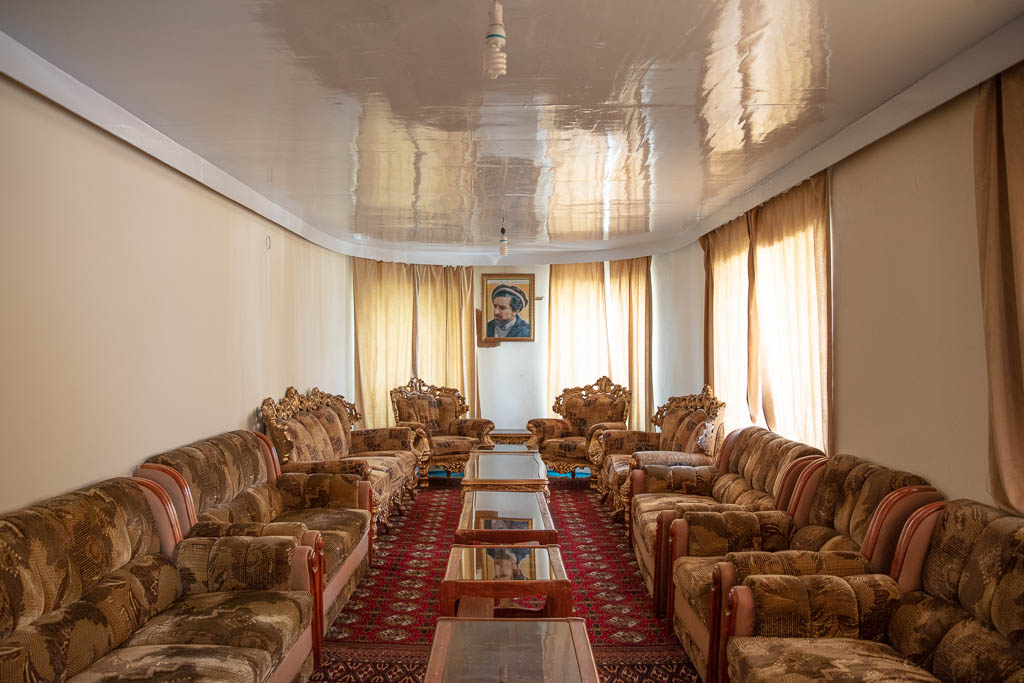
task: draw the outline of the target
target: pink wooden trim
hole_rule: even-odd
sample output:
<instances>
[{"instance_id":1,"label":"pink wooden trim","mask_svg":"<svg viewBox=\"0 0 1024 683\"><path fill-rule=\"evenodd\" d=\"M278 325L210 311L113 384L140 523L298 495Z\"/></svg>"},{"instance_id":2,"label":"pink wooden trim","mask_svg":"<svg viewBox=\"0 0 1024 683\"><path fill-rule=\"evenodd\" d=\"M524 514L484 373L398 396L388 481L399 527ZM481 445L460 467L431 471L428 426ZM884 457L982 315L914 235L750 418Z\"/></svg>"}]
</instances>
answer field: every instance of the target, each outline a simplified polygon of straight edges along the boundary
<instances>
[{"instance_id":1,"label":"pink wooden trim","mask_svg":"<svg viewBox=\"0 0 1024 683\"><path fill-rule=\"evenodd\" d=\"M818 484L823 474L828 459L824 459L808 464L800 475L797 482L787 511L793 519L795 524L798 528L804 526L808 523L810 507Z\"/></svg>"},{"instance_id":2,"label":"pink wooden trim","mask_svg":"<svg viewBox=\"0 0 1024 683\"><path fill-rule=\"evenodd\" d=\"M197 523L197 513L192 494L189 486L184 478L177 470L165 465L154 463L143 463L136 469L136 476L146 477L146 470L154 472L158 472L172 480L178 488L184 502L184 517L189 529Z\"/></svg>"},{"instance_id":3,"label":"pink wooden trim","mask_svg":"<svg viewBox=\"0 0 1024 683\"><path fill-rule=\"evenodd\" d=\"M169 523L175 546L182 541L183 537L178 518L170 498L166 491L158 484L151 480L139 477L133 477L134 481L144 488L152 492L161 505ZM157 510L153 510L154 514L160 512Z\"/></svg>"},{"instance_id":4,"label":"pink wooden trim","mask_svg":"<svg viewBox=\"0 0 1024 683\"><path fill-rule=\"evenodd\" d=\"M901 591L908 591L920 588L921 580L920 574L924 556L930 543L932 533L940 515L946 506L946 501L936 501L920 508L911 515L905 524L894 555L890 575L899 585ZM912 550L916 556L911 557Z\"/></svg>"},{"instance_id":5,"label":"pink wooden trim","mask_svg":"<svg viewBox=\"0 0 1024 683\"><path fill-rule=\"evenodd\" d=\"M862 545L861 552L871 563L872 570L879 573L885 573L889 571L899 536L907 520L914 511L926 504L943 499L942 495L932 486L908 486L890 492L880 503L872 515Z\"/></svg>"}]
</instances>

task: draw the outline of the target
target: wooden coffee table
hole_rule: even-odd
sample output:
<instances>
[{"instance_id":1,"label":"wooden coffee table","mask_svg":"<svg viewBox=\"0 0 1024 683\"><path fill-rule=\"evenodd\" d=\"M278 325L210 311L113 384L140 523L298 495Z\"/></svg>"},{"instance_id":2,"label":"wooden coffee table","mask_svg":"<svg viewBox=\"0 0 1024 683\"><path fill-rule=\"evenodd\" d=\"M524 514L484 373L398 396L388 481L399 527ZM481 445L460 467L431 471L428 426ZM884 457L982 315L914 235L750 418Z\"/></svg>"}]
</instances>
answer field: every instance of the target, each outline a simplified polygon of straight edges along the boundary
<instances>
[{"instance_id":1,"label":"wooden coffee table","mask_svg":"<svg viewBox=\"0 0 1024 683\"><path fill-rule=\"evenodd\" d=\"M439 591L440 599L439 616L455 616L459 600L470 599L477 611L482 603L493 605L495 599L503 599L501 606L493 610L493 617L570 617L572 609L572 585L567 576L558 545L453 545ZM542 595L547 599L540 610L508 605L511 598L527 598Z\"/></svg>"},{"instance_id":2,"label":"wooden coffee table","mask_svg":"<svg viewBox=\"0 0 1024 683\"><path fill-rule=\"evenodd\" d=\"M494 429L489 434L490 438L497 444L525 444L532 434L527 429Z\"/></svg>"},{"instance_id":3,"label":"wooden coffee table","mask_svg":"<svg viewBox=\"0 0 1024 683\"><path fill-rule=\"evenodd\" d=\"M488 620L440 617L438 621L425 679L429 683L464 681L504 681L508 683L542 682L563 683L598 683L599 678L583 619L575 618L555 619L500 619Z\"/></svg>"},{"instance_id":4,"label":"wooden coffee table","mask_svg":"<svg viewBox=\"0 0 1024 683\"><path fill-rule=\"evenodd\" d=\"M503 446L490 450L472 451L467 462L462 485L464 491L482 490L495 491L541 491L549 498L547 471L546 466L536 451L525 450L519 446Z\"/></svg>"},{"instance_id":5,"label":"wooden coffee table","mask_svg":"<svg viewBox=\"0 0 1024 683\"><path fill-rule=\"evenodd\" d=\"M545 498L541 492L483 491L471 490L464 493L463 506L455 536L455 543L468 545L476 543L513 544L532 541L543 544L558 544L558 533L553 524Z\"/></svg>"}]
</instances>

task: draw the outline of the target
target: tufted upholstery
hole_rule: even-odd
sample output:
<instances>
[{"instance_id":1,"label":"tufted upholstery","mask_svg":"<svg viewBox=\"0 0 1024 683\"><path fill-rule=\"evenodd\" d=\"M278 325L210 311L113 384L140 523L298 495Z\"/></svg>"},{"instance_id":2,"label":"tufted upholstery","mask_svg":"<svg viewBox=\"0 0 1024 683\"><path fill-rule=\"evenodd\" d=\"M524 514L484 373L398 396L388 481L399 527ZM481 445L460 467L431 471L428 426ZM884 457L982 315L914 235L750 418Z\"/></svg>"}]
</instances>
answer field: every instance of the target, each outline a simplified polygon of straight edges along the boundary
<instances>
[{"instance_id":1,"label":"tufted upholstery","mask_svg":"<svg viewBox=\"0 0 1024 683\"><path fill-rule=\"evenodd\" d=\"M596 451L600 434L607 429L625 430L632 395L630 390L613 382L607 377L601 377L593 384L565 389L556 399L552 409L561 419L535 418L528 421L527 428L531 434L527 447L536 448L549 468L558 472L575 474L578 468L593 467L592 456Z\"/></svg>"},{"instance_id":2,"label":"tufted upholstery","mask_svg":"<svg viewBox=\"0 0 1024 683\"><path fill-rule=\"evenodd\" d=\"M323 539L325 594L326 628L341 610L367 564L371 516L360 496L360 480L354 475L287 473L279 475L270 469L273 459L268 447L258 434L246 431L234 431L150 457L139 469L138 475L151 478L166 486L160 476L165 470L153 469L153 465L175 471L189 493L192 505L179 512L187 537L249 535L293 534L299 538L307 530L319 531Z\"/></svg>"},{"instance_id":3,"label":"tufted upholstery","mask_svg":"<svg viewBox=\"0 0 1024 683\"><path fill-rule=\"evenodd\" d=\"M660 427L661 432L632 430L605 430L596 441L591 458L598 477L596 489L611 500L614 515L625 512L630 487L629 473L640 465L636 454L642 452L655 452L663 454L657 464L712 465L722 437L722 412L725 404L714 397L709 386L705 386L700 394L672 397L657 410L651 421L655 426ZM672 455L681 453L706 456L703 461L693 462L678 459ZM649 458L645 464L652 464Z\"/></svg>"},{"instance_id":4,"label":"tufted upholstery","mask_svg":"<svg viewBox=\"0 0 1024 683\"><path fill-rule=\"evenodd\" d=\"M420 470L420 485L426 487L429 483L428 470L431 465L441 466L448 473L464 471L465 465L471 451L476 448L486 448L495 445L489 434L494 428L494 422L486 419L467 419L463 417L469 410L466 400L456 388L430 386L417 378L411 378L406 385L392 389L390 393L395 419L399 426L405 426L425 435L428 444L429 460L425 460Z\"/></svg>"},{"instance_id":5,"label":"tufted upholstery","mask_svg":"<svg viewBox=\"0 0 1024 683\"><path fill-rule=\"evenodd\" d=\"M114 479L0 516L0 681L140 680L162 675L167 680L214 681L266 680L294 649L306 677L310 673L312 595L291 589L291 564L297 556L294 539L263 539L261 552L250 553L246 574L238 572L230 550L210 548L204 556L203 568L214 568L213 581L195 582L194 572L162 552L161 529L170 530L166 515L163 528L155 518L144 487L132 479ZM218 657L211 659L210 644L218 645ZM174 538L166 538L163 545L173 546ZM220 622L217 632L207 627Z\"/></svg>"},{"instance_id":6,"label":"tufted upholstery","mask_svg":"<svg viewBox=\"0 0 1024 683\"><path fill-rule=\"evenodd\" d=\"M406 426L383 429L351 430L352 425L362 418L354 405L340 396L312 389L307 396L300 395L294 387L289 387L280 403L266 397L261 406L261 414L280 461L280 468L283 473L330 473L353 474L369 482L373 493L375 520L386 529L389 525L388 518L393 510L401 511L406 498L414 495L416 484L416 471L426 447L413 430Z\"/></svg>"}]
</instances>

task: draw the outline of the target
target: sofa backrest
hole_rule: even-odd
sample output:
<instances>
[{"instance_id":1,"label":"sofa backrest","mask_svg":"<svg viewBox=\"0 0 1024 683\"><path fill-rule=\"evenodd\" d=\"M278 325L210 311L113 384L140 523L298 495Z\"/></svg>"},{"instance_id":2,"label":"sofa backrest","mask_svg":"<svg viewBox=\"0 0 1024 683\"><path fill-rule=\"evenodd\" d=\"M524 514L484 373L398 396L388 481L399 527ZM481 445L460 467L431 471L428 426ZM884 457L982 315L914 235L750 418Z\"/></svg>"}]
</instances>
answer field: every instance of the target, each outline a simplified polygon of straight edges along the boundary
<instances>
[{"instance_id":1,"label":"sofa backrest","mask_svg":"<svg viewBox=\"0 0 1024 683\"><path fill-rule=\"evenodd\" d=\"M584 386L565 389L556 399L552 408L555 413L560 415L570 423L573 436L584 436L592 425L604 422L625 422L629 411L632 395L630 390L611 381L605 375L592 384Z\"/></svg>"},{"instance_id":2,"label":"sofa backrest","mask_svg":"<svg viewBox=\"0 0 1024 683\"><path fill-rule=\"evenodd\" d=\"M715 399L709 386L705 385L701 393L681 396L670 397L666 403L659 407L651 420L654 425L661 428L659 450L686 451L688 446L692 447L694 430L690 427L695 420L701 423L697 428L697 439L708 430L708 437L714 438L717 428L721 425L724 403ZM715 449L715 443L706 441L706 447L700 450L690 450L687 452L703 452L713 456Z\"/></svg>"},{"instance_id":3,"label":"sofa backrest","mask_svg":"<svg viewBox=\"0 0 1024 683\"><path fill-rule=\"evenodd\" d=\"M261 406L261 412L266 428L282 465L294 462L320 462L340 459L348 456L351 451L351 428L361 417L354 405L341 396L329 394L314 387L305 397L293 387L288 387L284 398L277 402L270 398L265 398Z\"/></svg>"},{"instance_id":4,"label":"sofa backrest","mask_svg":"<svg viewBox=\"0 0 1024 683\"><path fill-rule=\"evenodd\" d=\"M780 476L788 465L800 457L811 455L824 456L820 450L806 444L788 439L763 427L751 426L731 433L725 440L718 457L718 467L721 474L716 481L713 490L714 497L724 503L733 503L765 509L775 508L775 498Z\"/></svg>"},{"instance_id":5,"label":"sofa backrest","mask_svg":"<svg viewBox=\"0 0 1024 683\"><path fill-rule=\"evenodd\" d=\"M143 487L130 478L116 478L0 516L0 681L64 680L80 672L126 640L136 630L182 595L180 577L161 549L158 528Z\"/></svg>"},{"instance_id":6,"label":"sofa backrest","mask_svg":"<svg viewBox=\"0 0 1024 683\"><path fill-rule=\"evenodd\" d=\"M931 532L922 562L904 572L920 572L908 582L920 589L906 594L889 625L890 641L915 663L927 667L943 681L1024 681L1024 519L975 501L962 499L948 502L936 514L937 522L918 531L909 521L904 536ZM902 587L907 579L901 574L898 578Z\"/></svg>"},{"instance_id":7,"label":"sofa backrest","mask_svg":"<svg viewBox=\"0 0 1024 683\"><path fill-rule=\"evenodd\" d=\"M396 422L416 422L424 424L429 435L447 435L451 433L452 423L466 415L469 409L466 400L458 390L454 388L429 385L419 378L411 378L406 385L391 389L390 394Z\"/></svg>"},{"instance_id":8,"label":"sofa backrest","mask_svg":"<svg viewBox=\"0 0 1024 683\"><path fill-rule=\"evenodd\" d=\"M178 472L190 490L197 522L209 521L237 523L244 522L270 522L284 510L282 494L272 483L263 443L254 432L240 430L223 434L147 458L146 462L166 466Z\"/></svg>"}]
</instances>

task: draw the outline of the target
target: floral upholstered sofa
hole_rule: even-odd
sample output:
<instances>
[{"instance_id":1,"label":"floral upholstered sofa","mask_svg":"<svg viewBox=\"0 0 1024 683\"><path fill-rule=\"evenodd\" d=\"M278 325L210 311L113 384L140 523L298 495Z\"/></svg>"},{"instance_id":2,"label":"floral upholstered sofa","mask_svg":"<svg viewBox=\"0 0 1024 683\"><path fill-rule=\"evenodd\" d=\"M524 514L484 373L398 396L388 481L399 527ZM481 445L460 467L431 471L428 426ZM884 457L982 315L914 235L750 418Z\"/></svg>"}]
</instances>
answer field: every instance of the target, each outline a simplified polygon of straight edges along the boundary
<instances>
[{"instance_id":1,"label":"floral upholstered sofa","mask_svg":"<svg viewBox=\"0 0 1024 683\"><path fill-rule=\"evenodd\" d=\"M850 681L944 681L948 683L1024 682L1024 519L972 500L930 503L913 513L904 527L889 576L875 575L843 580L817 572L738 575L730 592L726 648L729 679L746 682L839 680Z\"/></svg>"},{"instance_id":2,"label":"floral upholstered sofa","mask_svg":"<svg viewBox=\"0 0 1024 683\"><path fill-rule=\"evenodd\" d=\"M591 459L598 476L597 490L611 500L614 515L624 514L629 493L629 473L635 468L650 464L699 466L712 464L723 434L722 415L725 404L714 397L709 386L705 385L701 393L672 397L657 410L650 422L662 431L618 430L605 430L597 441Z\"/></svg>"},{"instance_id":3,"label":"floral upholstered sofa","mask_svg":"<svg viewBox=\"0 0 1024 683\"><path fill-rule=\"evenodd\" d=\"M580 468L594 468L590 455L597 447L597 439L605 429L625 430L632 394L630 390L614 383L606 376L586 386L565 389L556 399L551 409L563 418L535 418L528 421L527 428L531 434L527 444L530 448L536 448L549 469L562 473L573 473ZM596 476L592 476L592 483L596 488Z\"/></svg>"},{"instance_id":4,"label":"floral upholstered sofa","mask_svg":"<svg viewBox=\"0 0 1024 683\"><path fill-rule=\"evenodd\" d=\"M269 397L262 402L261 411L267 434L272 440L283 473L353 473L370 482L372 492L375 521L386 530L390 527L389 518L393 511L404 512L405 502L416 494L416 469L426 457L426 443L412 430L407 427L355 430L351 427L362 418L356 407L341 396L329 394L314 387L305 397L293 387L289 387L283 399L277 403Z\"/></svg>"},{"instance_id":5,"label":"floral upholstered sofa","mask_svg":"<svg viewBox=\"0 0 1024 683\"><path fill-rule=\"evenodd\" d=\"M465 399L456 388L430 386L418 378L411 378L406 385L392 389L390 393L394 414L398 427L408 427L425 436L429 444L429 457L425 464L421 465L419 477L421 486L425 487L429 484L428 471L430 466L439 466L448 473L463 472L470 453L474 448L491 447L495 444L489 435L495 426L492 420L464 418L469 409Z\"/></svg>"},{"instance_id":6,"label":"floral upholstered sofa","mask_svg":"<svg viewBox=\"0 0 1024 683\"><path fill-rule=\"evenodd\" d=\"M119 477L0 516L0 680L7 682L66 681L176 681L234 683L306 681L312 671L314 642L320 642L314 626L318 603L312 591L318 564L312 549L287 536L182 539L165 493L152 482Z\"/></svg>"},{"instance_id":7,"label":"floral upholstered sofa","mask_svg":"<svg viewBox=\"0 0 1024 683\"><path fill-rule=\"evenodd\" d=\"M234 431L148 458L138 469L135 475L154 481L168 491L186 538L212 538L238 536L291 536L302 542L312 535L323 564L322 619L318 623L324 633L346 603L369 563L372 540L369 484L352 474L308 473L280 473L269 440L264 435L247 431Z\"/></svg>"},{"instance_id":8,"label":"floral upholstered sofa","mask_svg":"<svg viewBox=\"0 0 1024 683\"><path fill-rule=\"evenodd\" d=\"M697 549L674 543L671 556L672 578L669 595L675 633L706 680L714 680L724 671L725 599L732 587L749 576L760 574L825 574L844 576L885 572L890 567L904 523L918 509L943 497L920 476L878 465L850 455L837 455L812 462L803 469L786 511L774 510L765 517L753 516L750 538L756 541L770 536L770 552L751 544L744 548L733 543L733 534L716 527L714 513L685 512L682 519L673 521L673 527L689 523L689 536L700 544ZM670 532L678 538L680 530L674 527Z\"/></svg>"}]
</instances>

